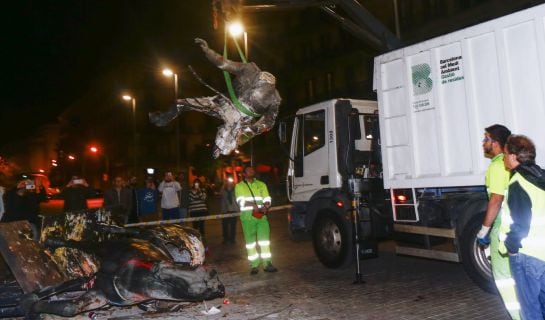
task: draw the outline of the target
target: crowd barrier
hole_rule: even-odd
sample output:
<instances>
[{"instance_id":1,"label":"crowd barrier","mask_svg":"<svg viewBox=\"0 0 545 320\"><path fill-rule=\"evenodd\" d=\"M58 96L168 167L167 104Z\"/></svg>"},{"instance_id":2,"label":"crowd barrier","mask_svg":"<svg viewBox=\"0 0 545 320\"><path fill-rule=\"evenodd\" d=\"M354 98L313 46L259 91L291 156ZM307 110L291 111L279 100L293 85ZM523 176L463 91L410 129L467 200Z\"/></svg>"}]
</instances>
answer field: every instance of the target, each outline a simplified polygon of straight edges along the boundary
<instances>
[{"instance_id":1,"label":"crowd barrier","mask_svg":"<svg viewBox=\"0 0 545 320\"><path fill-rule=\"evenodd\" d=\"M165 220L144 222L125 224L124 227L131 227L150 226L157 225L174 224L184 222L188 222L208 220L219 219L234 217L240 216L240 212L238 213L221 214L202 216L204 217L190 217L186 218ZM278 211L291 208L293 205L284 205L280 206L276 206L269 209L269 213L271 212Z\"/></svg>"}]
</instances>

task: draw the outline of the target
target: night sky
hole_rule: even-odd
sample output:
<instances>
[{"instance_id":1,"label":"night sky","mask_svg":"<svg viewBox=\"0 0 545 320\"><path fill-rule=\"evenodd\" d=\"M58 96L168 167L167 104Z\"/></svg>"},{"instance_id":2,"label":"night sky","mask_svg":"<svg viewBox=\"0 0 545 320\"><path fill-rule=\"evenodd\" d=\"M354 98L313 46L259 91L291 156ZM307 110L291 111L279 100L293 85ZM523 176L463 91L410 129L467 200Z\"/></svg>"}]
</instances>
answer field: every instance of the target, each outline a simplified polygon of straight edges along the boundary
<instances>
[{"instance_id":1,"label":"night sky","mask_svg":"<svg viewBox=\"0 0 545 320\"><path fill-rule=\"evenodd\" d=\"M212 14L210 1L200 0L175 0L141 1L135 0L81 1L39 0L32 1L18 0L3 4L2 11L3 30L1 55L3 67L1 105L0 148L7 143L12 143L31 134L35 128L45 123L54 122L60 113L100 87L112 87L112 96L103 99L118 98L119 91L130 86L132 80L157 72L161 65L191 64L195 59L203 59L193 42L194 36L209 38L218 33L212 29ZM125 70L115 80L113 75L119 69Z\"/></svg>"}]
</instances>

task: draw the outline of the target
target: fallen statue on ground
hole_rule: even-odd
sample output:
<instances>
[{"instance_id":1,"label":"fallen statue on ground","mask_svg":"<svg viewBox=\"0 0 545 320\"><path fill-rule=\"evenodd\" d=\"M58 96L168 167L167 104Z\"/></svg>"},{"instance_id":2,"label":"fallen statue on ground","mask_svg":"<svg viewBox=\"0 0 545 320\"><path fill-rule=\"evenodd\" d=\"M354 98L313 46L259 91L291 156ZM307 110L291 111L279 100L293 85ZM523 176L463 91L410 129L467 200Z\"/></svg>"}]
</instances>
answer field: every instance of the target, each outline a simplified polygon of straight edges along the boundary
<instances>
[{"instance_id":1,"label":"fallen statue on ground","mask_svg":"<svg viewBox=\"0 0 545 320\"><path fill-rule=\"evenodd\" d=\"M145 228L125 228L116 224L115 215L109 210L102 208L95 211L91 210L57 216L49 216L44 219L39 245L61 273L63 280L46 287L42 286L21 298L19 305L27 319L37 318L40 313L49 313L64 316L70 316L111 305L117 306L140 305L155 300L188 301L200 301L224 296L225 289L215 270L207 271L203 266L205 255L205 249L198 232L194 229L174 224L156 226Z\"/></svg>"},{"instance_id":2,"label":"fallen statue on ground","mask_svg":"<svg viewBox=\"0 0 545 320\"><path fill-rule=\"evenodd\" d=\"M191 301L201 301L224 296L225 288L219 279L215 270L208 272L201 265L195 269L186 265L176 263L169 255L148 241L130 238L125 239L109 240L98 243L86 241L76 241L56 239L46 239L45 244L47 248L54 249L60 247L77 249L97 256L101 266L96 273L88 277L80 277L61 284L54 288L50 288L26 296L20 303L28 318L41 313L47 313L71 317L83 312L97 309L107 305L122 306L134 305L154 300ZM49 296L62 294L66 289L72 291L78 288L85 288L82 294L74 298L49 300Z\"/></svg>"},{"instance_id":3,"label":"fallen statue on ground","mask_svg":"<svg viewBox=\"0 0 545 320\"><path fill-rule=\"evenodd\" d=\"M205 40L196 38L195 42L200 45L207 59L217 67L234 75L234 91L238 101L233 101L217 91L216 96L178 99L175 105L165 112L159 112L149 113L150 121L157 126L165 126L182 112L189 111L201 112L224 121L217 133L212 157L217 158L220 154L228 155L239 146L248 141L255 136L268 131L273 128L277 116L281 98L276 88L276 79L271 73L263 71L253 62L243 63L229 60L209 48Z\"/></svg>"}]
</instances>

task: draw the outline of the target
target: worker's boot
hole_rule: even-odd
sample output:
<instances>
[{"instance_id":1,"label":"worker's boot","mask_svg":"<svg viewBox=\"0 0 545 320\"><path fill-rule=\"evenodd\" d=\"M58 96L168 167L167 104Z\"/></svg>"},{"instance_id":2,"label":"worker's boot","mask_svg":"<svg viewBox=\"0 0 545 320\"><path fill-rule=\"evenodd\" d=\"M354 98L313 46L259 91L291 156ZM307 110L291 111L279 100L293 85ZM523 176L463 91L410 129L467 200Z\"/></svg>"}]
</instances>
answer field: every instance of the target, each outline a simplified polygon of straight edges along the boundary
<instances>
[{"instance_id":1,"label":"worker's boot","mask_svg":"<svg viewBox=\"0 0 545 320\"><path fill-rule=\"evenodd\" d=\"M268 263L264 269L265 272L277 272L278 270L277 268L272 265L272 263Z\"/></svg>"}]
</instances>

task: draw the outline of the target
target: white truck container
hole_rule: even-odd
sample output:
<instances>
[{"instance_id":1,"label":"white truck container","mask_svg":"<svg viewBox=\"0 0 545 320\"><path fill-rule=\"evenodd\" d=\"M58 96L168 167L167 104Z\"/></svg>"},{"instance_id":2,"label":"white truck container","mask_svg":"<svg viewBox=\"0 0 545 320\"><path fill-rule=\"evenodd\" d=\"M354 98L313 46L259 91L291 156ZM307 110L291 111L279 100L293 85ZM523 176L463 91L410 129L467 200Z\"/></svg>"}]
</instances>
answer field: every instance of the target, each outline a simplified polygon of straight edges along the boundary
<instances>
[{"instance_id":1,"label":"white truck container","mask_svg":"<svg viewBox=\"0 0 545 320\"><path fill-rule=\"evenodd\" d=\"M514 133L527 135L535 142L537 149L537 162L543 165L545 157L545 103L545 5L541 5L382 55L375 58L374 87L378 96L385 188L457 187L461 186L482 185L489 160L483 157L481 142L485 128L495 123L504 124Z\"/></svg>"},{"instance_id":2,"label":"white truck container","mask_svg":"<svg viewBox=\"0 0 545 320\"><path fill-rule=\"evenodd\" d=\"M455 238L457 249L454 253L440 253L400 246L397 252L463 262L472 277L483 286L483 275L490 273L486 259L474 244L474 234L482 221L483 203L475 197L472 187L483 186L485 172L490 161L484 157L481 142L486 127L496 123L505 125L514 133L527 135L535 142L537 149L537 162L543 166L545 159L545 126L541 123L545 118L545 14L545 5L541 5L375 57L374 88L378 96L384 187L391 191L394 222L394 229L398 231ZM439 213L449 215L452 227L449 231L420 227ZM437 195L456 189L459 205L454 205L451 198ZM397 200L397 194L404 194L408 191L412 200L407 203ZM431 189L440 191L427 199L420 195ZM436 204L441 209L429 209Z\"/></svg>"},{"instance_id":3,"label":"white truck container","mask_svg":"<svg viewBox=\"0 0 545 320\"><path fill-rule=\"evenodd\" d=\"M476 235L481 226L488 202L483 180L490 160L485 158L482 148L484 129L494 124L504 124L514 133L528 135L537 145L537 162L543 167L545 160L545 99L545 4L375 57L374 88L378 97L378 122L374 113L374 102L345 99L336 99L299 109L296 115L292 133L288 177L288 193L294 205L290 215L290 229L311 232L316 255L325 266L335 268L344 265L363 252L374 252L375 246L367 244L394 229L398 253L462 263L469 276L485 290L494 291L488 253L476 244ZM355 244L361 242L359 254L350 254ZM393 216L393 220L385 221L384 216ZM364 199L361 204L353 199Z\"/></svg>"}]
</instances>

